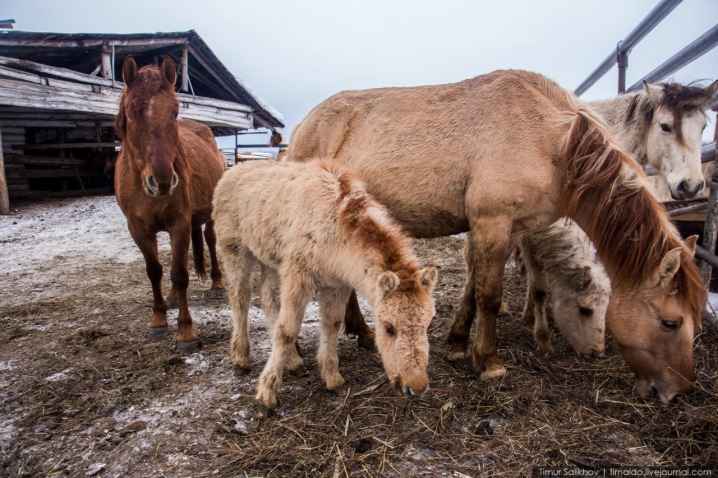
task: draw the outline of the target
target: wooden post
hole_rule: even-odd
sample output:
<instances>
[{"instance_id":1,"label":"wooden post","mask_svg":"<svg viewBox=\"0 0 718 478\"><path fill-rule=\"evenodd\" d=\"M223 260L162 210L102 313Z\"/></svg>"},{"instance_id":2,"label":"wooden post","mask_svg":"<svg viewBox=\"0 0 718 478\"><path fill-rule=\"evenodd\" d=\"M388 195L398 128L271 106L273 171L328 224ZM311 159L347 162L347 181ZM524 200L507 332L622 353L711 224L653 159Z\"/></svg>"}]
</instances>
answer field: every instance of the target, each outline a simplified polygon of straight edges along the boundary
<instances>
[{"instance_id":1,"label":"wooden post","mask_svg":"<svg viewBox=\"0 0 718 478\"><path fill-rule=\"evenodd\" d=\"M717 221L718 189L711 187L704 229L703 246L709 254L715 254L717 235ZM700 263L701 273L706 285L706 289L710 291L710 285L712 274L713 266L703 259ZM710 310L712 307L706 307L702 315L705 323L718 331L718 318L714 315L715 311ZM718 181L718 169L713 175L711 181L714 182ZM714 135L714 142L718 141L718 123ZM713 159L718 167L718 148Z\"/></svg>"},{"instance_id":2,"label":"wooden post","mask_svg":"<svg viewBox=\"0 0 718 478\"><path fill-rule=\"evenodd\" d=\"M111 79L113 75L112 74L112 62L111 55L112 51L111 47L107 44L103 44L102 49L102 59L101 64L102 72L102 76L107 79Z\"/></svg>"},{"instance_id":3,"label":"wooden post","mask_svg":"<svg viewBox=\"0 0 718 478\"><path fill-rule=\"evenodd\" d=\"M183 49L183 52L181 64L181 76L182 78L181 91L187 92L189 87L188 66L188 48L186 44Z\"/></svg>"},{"instance_id":4,"label":"wooden post","mask_svg":"<svg viewBox=\"0 0 718 478\"><path fill-rule=\"evenodd\" d=\"M0 215L7 215L10 213L9 202L9 197L7 183L5 173L3 153L2 148L2 133L0 130Z\"/></svg>"}]
</instances>

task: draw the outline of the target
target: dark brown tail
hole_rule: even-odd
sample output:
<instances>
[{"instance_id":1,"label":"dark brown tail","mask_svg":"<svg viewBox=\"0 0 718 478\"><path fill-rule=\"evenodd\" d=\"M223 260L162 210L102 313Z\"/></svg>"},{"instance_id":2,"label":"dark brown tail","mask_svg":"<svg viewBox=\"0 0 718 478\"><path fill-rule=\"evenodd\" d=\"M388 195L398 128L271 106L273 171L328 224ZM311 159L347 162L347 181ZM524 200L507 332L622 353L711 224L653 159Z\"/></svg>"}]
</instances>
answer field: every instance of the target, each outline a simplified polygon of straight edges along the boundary
<instances>
[{"instance_id":1,"label":"dark brown tail","mask_svg":"<svg viewBox=\"0 0 718 478\"><path fill-rule=\"evenodd\" d=\"M204 254L204 244L201 226L192 230L191 240L194 259L195 272L203 281L207 276L206 264Z\"/></svg>"}]
</instances>

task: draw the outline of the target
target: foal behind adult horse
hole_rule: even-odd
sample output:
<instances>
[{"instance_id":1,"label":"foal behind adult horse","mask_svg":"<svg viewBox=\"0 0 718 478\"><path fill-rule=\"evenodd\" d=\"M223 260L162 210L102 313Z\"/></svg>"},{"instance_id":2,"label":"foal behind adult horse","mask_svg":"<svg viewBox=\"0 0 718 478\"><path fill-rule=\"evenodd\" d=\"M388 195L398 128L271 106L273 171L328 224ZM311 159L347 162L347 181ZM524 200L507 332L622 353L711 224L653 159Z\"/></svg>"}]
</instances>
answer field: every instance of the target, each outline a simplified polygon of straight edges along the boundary
<instances>
[{"instance_id":1,"label":"foal behind adult horse","mask_svg":"<svg viewBox=\"0 0 718 478\"><path fill-rule=\"evenodd\" d=\"M314 108L293 132L288 156L295 162L318 156L330 157L354 170L367 185L369 191L414 237L436 237L468 231L473 245L476 273L477 326L471 351L474 366L486 378L502 376L506 371L498 358L495 332L497 313L501 303L504 265L509 255L512 235L546 225L563 216L573 217L593 242L612 282L613 292L606 324L618 344L619 350L636 375L640 395L656 395L664 401L693 389L693 335L705 297L703 284L693 260L691 246L685 247L665 211L646 188L644 172L618 145L589 107L550 80L528 71L499 71L454 84L341 92ZM456 351L468 350L468 333L452 328L448 339ZM435 154L439 144L442 154Z\"/></svg>"},{"instance_id":2,"label":"foal behind adult horse","mask_svg":"<svg viewBox=\"0 0 718 478\"><path fill-rule=\"evenodd\" d=\"M117 161L115 175L115 190L118 203L126 217L130 233L145 258L147 273L153 288L153 315L149 325L151 338L167 332L167 304L161 290L162 266L159 261L156 234L161 231L169 231L172 253L171 279L173 288L170 297L175 296L179 307L178 324L177 351L190 352L199 348L199 340L193 328L187 301L188 273L188 251L191 240L196 274L203 278L206 274L201 225L205 224L204 235L210 252L212 287L215 295L224 289L215 249L216 239L211 218L213 190L225 170L225 156L218 150L211 131L205 126L189 120L178 120L179 103L173 88L176 78L175 64L168 56L159 68L146 66L138 70L135 60L129 55L123 65L123 77L126 87L123 92L116 121L122 147Z\"/></svg>"}]
</instances>

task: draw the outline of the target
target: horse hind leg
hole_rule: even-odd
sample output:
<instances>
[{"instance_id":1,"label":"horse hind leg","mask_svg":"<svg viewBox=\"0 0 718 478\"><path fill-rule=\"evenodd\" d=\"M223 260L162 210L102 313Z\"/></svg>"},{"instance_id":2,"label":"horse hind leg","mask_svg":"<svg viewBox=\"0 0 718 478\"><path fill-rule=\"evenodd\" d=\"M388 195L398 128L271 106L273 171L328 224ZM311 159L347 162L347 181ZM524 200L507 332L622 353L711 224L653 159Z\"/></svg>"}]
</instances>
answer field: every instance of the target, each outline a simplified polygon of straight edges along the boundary
<instances>
[{"instance_id":1,"label":"horse hind leg","mask_svg":"<svg viewBox=\"0 0 718 478\"><path fill-rule=\"evenodd\" d=\"M223 298L227 296L227 292L223 283L221 270L217 255L216 247L217 239L215 234L213 221L206 222L204 233L205 240L207 244L210 257L210 277L212 281L211 287L208 293L209 297L214 299L219 298Z\"/></svg>"},{"instance_id":2,"label":"horse hind leg","mask_svg":"<svg viewBox=\"0 0 718 478\"><path fill-rule=\"evenodd\" d=\"M261 264L260 269L259 292L260 302L269 326L270 337L278 317L280 308L279 296L280 292L280 283L278 274L276 270ZM287 371L296 376L303 376L307 375L307 371L300 353L299 346L297 341L294 348L288 351L289 355L286 366Z\"/></svg>"},{"instance_id":3,"label":"horse hind leg","mask_svg":"<svg viewBox=\"0 0 718 478\"><path fill-rule=\"evenodd\" d=\"M375 334L367 324L361 311L357 296L356 291L352 291L350 296L346 304L344 315L345 327L345 334L348 336L355 335L357 338L357 345L361 348L372 351L376 351L375 340Z\"/></svg>"},{"instance_id":4,"label":"horse hind leg","mask_svg":"<svg viewBox=\"0 0 718 478\"><path fill-rule=\"evenodd\" d=\"M248 327L248 316L251 299L251 269L254 261L251 253L244 245L237 243L230 243L221 246L220 251L225 269L229 294L229 301L233 323L233 330L230 342L230 355L237 375L244 375L250 371L250 345Z\"/></svg>"},{"instance_id":5,"label":"horse hind leg","mask_svg":"<svg viewBox=\"0 0 718 478\"><path fill-rule=\"evenodd\" d=\"M286 270L281 273L281 290L280 309L277 321L272 331L272 350L269 358L260 376L257 388L256 400L259 406L260 416L267 417L277 405L276 392L282 382L282 374L297 338L305 312L306 307L314 292L314 282L311 276L299 270Z\"/></svg>"},{"instance_id":6,"label":"horse hind leg","mask_svg":"<svg viewBox=\"0 0 718 478\"><path fill-rule=\"evenodd\" d=\"M551 343L551 335L547 320L546 309L546 297L549 286L548 283L547 275L543 268L537 261L535 257L535 251L531 244L531 237L525 236L521 244L521 257L526 269L527 288L526 301L522 315L522 320L525 326L533 330L534 337L539 348L544 351L549 353L553 352L553 347Z\"/></svg>"},{"instance_id":7,"label":"horse hind leg","mask_svg":"<svg viewBox=\"0 0 718 478\"><path fill-rule=\"evenodd\" d=\"M468 343L471 329L477 310L476 297L476 284L473 253L471 240L467 233L467 238L465 242L464 257L467 269L465 287L457 313L452 323L446 340L450 350L446 358L449 361L459 361L469 357L468 348Z\"/></svg>"}]
</instances>

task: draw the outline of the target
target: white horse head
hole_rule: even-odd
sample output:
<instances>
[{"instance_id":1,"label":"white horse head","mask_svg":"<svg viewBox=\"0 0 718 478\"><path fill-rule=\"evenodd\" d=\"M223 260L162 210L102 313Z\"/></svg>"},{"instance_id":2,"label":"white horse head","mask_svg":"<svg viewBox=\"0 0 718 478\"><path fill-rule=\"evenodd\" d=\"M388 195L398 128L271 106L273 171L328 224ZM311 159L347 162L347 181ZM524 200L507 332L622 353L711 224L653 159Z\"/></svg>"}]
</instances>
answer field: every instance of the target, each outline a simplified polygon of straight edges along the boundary
<instances>
[{"instance_id":1,"label":"white horse head","mask_svg":"<svg viewBox=\"0 0 718 478\"><path fill-rule=\"evenodd\" d=\"M708 123L705 112L718 88L718 81L705 88L669 83L661 85L651 85L644 82L644 90L648 101L640 101L641 94L636 97L638 114L644 115L648 129L645 136L645 161L657 169L666 181L670 189L671 195L674 199L687 199L693 197L702 191L705 185L704 178L701 168L701 143L702 133Z\"/></svg>"}]
</instances>

